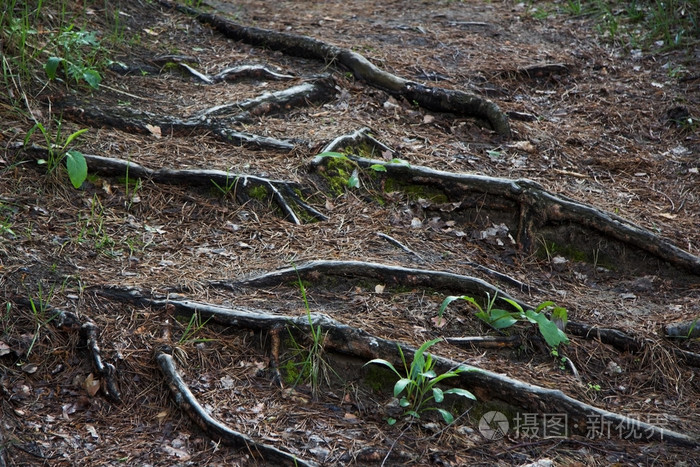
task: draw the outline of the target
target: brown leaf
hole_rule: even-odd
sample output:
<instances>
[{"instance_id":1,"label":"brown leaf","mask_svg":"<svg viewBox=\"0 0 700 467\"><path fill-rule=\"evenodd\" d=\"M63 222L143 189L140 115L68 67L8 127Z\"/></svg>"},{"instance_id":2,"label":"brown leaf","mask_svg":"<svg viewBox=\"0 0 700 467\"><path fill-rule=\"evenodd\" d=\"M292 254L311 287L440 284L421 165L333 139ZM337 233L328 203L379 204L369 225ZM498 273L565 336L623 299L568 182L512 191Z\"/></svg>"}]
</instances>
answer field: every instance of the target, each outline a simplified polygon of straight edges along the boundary
<instances>
[{"instance_id":1,"label":"brown leaf","mask_svg":"<svg viewBox=\"0 0 700 467\"><path fill-rule=\"evenodd\" d=\"M444 327L447 323L447 322L446 318L438 316L434 316L436 317L431 318L431 322L437 327L440 328Z\"/></svg>"},{"instance_id":2,"label":"brown leaf","mask_svg":"<svg viewBox=\"0 0 700 467\"><path fill-rule=\"evenodd\" d=\"M100 389L100 380L95 378L91 372L86 378L84 383L87 393L93 398Z\"/></svg>"},{"instance_id":3,"label":"brown leaf","mask_svg":"<svg viewBox=\"0 0 700 467\"><path fill-rule=\"evenodd\" d=\"M146 124L145 126L148 131L157 139L161 139L161 128L157 126L149 125L151 124Z\"/></svg>"}]
</instances>

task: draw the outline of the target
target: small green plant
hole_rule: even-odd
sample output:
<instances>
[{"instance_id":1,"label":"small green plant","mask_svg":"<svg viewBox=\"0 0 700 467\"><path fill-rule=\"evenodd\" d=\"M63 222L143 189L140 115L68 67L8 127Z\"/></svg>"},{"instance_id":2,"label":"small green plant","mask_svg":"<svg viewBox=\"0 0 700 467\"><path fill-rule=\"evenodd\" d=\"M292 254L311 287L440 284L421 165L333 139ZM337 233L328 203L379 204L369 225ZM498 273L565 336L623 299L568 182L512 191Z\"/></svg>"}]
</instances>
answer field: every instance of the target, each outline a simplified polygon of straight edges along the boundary
<instances>
[{"instance_id":1,"label":"small green plant","mask_svg":"<svg viewBox=\"0 0 700 467\"><path fill-rule=\"evenodd\" d=\"M594 384L589 382L587 385L588 390L599 392L601 391L601 387L600 384Z\"/></svg>"},{"instance_id":2,"label":"small green plant","mask_svg":"<svg viewBox=\"0 0 700 467\"><path fill-rule=\"evenodd\" d=\"M556 306L552 301L543 302L534 310L525 310L516 302L507 298L501 298L514 308L515 312L494 308L497 294L492 298L487 293L487 301L485 310L478 304L475 299L469 296L449 296L444 299L438 311L438 324L440 324L444 313L448 305L456 300L465 300L477 309L476 316L483 321L496 329L505 329L520 321L527 321L537 325L540 333L549 346L556 349L561 343L568 344L569 340L564 331L567 320L567 313L565 308ZM544 311L552 307L552 321L548 318Z\"/></svg>"},{"instance_id":3,"label":"small green plant","mask_svg":"<svg viewBox=\"0 0 700 467\"><path fill-rule=\"evenodd\" d=\"M563 371L566 370L567 363L569 362L568 358L565 356L561 356L559 352L556 348L552 348L551 351L551 355L556 359L558 359L558 363L559 369Z\"/></svg>"},{"instance_id":4,"label":"small green plant","mask_svg":"<svg viewBox=\"0 0 700 467\"><path fill-rule=\"evenodd\" d=\"M60 312L56 312L49 317L50 304L54 291L54 287L53 285L45 295L42 286L39 282L36 300L32 297L29 298L30 306L32 313L34 323L36 327L33 337L25 356L28 359L34 347L40 336L41 328L45 326L55 318Z\"/></svg>"},{"instance_id":5,"label":"small green plant","mask_svg":"<svg viewBox=\"0 0 700 467\"><path fill-rule=\"evenodd\" d=\"M235 189L237 185L239 176L231 177L229 176L229 172L227 171L226 179L224 184L220 185L212 179L211 182L222 195L224 198L228 195L233 191L235 196Z\"/></svg>"},{"instance_id":6,"label":"small green plant","mask_svg":"<svg viewBox=\"0 0 700 467\"><path fill-rule=\"evenodd\" d=\"M208 342L212 339L203 338L199 338L195 337L201 330L209 321L211 317L203 322L200 313L195 311L191 316L187 325L183 333L178 342L180 345L192 343L204 342Z\"/></svg>"},{"instance_id":7,"label":"small green plant","mask_svg":"<svg viewBox=\"0 0 700 467\"><path fill-rule=\"evenodd\" d=\"M394 387L393 394L397 399L400 395L399 405L405 410L403 416L419 419L425 411L437 411L448 424L454 422L454 416L447 410L432 406L430 402L439 403L443 402L445 394L452 394L474 400L476 399L472 393L462 388L451 388L444 391L436 385L446 379L454 377L467 369L461 366L437 376L434 370L435 362L430 354L426 353L427 349L442 339L433 339L423 344L414 354L410 367L407 363L406 358L400 346L397 347L404 367L405 375L400 374L391 362L383 359L373 359L364 365L379 364L385 366L394 372L399 378ZM396 419L389 417L386 421L391 425L396 424Z\"/></svg>"},{"instance_id":8,"label":"small green plant","mask_svg":"<svg viewBox=\"0 0 700 467\"><path fill-rule=\"evenodd\" d=\"M129 210L132 208L133 204L139 202L138 191L142 188L142 183L140 177L135 180L130 179L129 174L130 161L127 161L124 183L125 183L125 196L127 200L125 203L126 209Z\"/></svg>"},{"instance_id":9,"label":"small green plant","mask_svg":"<svg viewBox=\"0 0 700 467\"><path fill-rule=\"evenodd\" d=\"M113 249L115 242L105 228L105 215L104 208L98 196L96 194L89 200L90 206L90 211L89 216L78 215L78 224L80 227L80 231L75 241L79 244L88 241L92 241L95 249L109 257L113 257L118 254Z\"/></svg>"},{"instance_id":10,"label":"small green plant","mask_svg":"<svg viewBox=\"0 0 700 467\"><path fill-rule=\"evenodd\" d=\"M324 358L324 343L326 335L322 331L321 325L314 326L307 295L306 286L297 272L297 282L305 308L306 316L309 324L310 336L310 345L304 346L296 341L291 330L288 330L292 349L292 357L282 365L289 383L295 385L302 381L308 381L311 387L313 397L317 399L322 380L329 384L329 371L337 375L330 365Z\"/></svg>"},{"instance_id":11,"label":"small green plant","mask_svg":"<svg viewBox=\"0 0 700 467\"><path fill-rule=\"evenodd\" d=\"M700 318L696 318L692 323L689 328L687 333L686 336L687 339L690 339L691 335L693 335L693 331L694 331L697 325Z\"/></svg>"},{"instance_id":12,"label":"small green plant","mask_svg":"<svg viewBox=\"0 0 700 467\"><path fill-rule=\"evenodd\" d=\"M345 154L337 152L328 151L318 154L317 157L333 159L347 163L347 167L336 166L335 169L338 177L342 178L344 185L350 188L356 188L360 186L359 173L359 166ZM387 171L385 163L370 164L369 169L375 172L385 172ZM392 164L402 164L410 167L410 165L407 161L397 158L393 158L388 162ZM351 167L353 169L351 173L348 173Z\"/></svg>"},{"instance_id":13,"label":"small green plant","mask_svg":"<svg viewBox=\"0 0 700 467\"><path fill-rule=\"evenodd\" d=\"M27 134L24 140L26 146L35 131L39 130L45 141L47 146L48 158L37 160L38 164L47 166L47 173L52 174L64 159L66 160L66 168L71 182L75 188L79 188L87 177L87 162L83 154L79 151L72 149L68 151L68 146L81 135L87 131L87 129L82 129L72 133L63 141L62 128L62 121L59 119L55 121L57 127L55 136L52 136L49 131L42 123L37 121Z\"/></svg>"},{"instance_id":14,"label":"small green plant","mask_svg":"<svg viewBox=\"0 0 700 467\"><path fill-rule=\"evenodd\" d=\"M7 234L13 237L16 236L14 232L11 228L12 224L10 216L7 216L4 220L0 218L0 235ZM0 205L1 208L3 206L1 205Z\"/></svg>"},{"instance_id":15,"label":"small green plant","mask_svg":"<svg viewBox=\"0 0 700 467\"><path fill-rule=\"evenodd\" d=\"M583 12L582 0L567 0L567 1L564 7L567 12L572 15L577 16L581 15Z\"/></svg>"},{"instance_id":16,"label":"small green plant","mask_svg":"<svg viewBox=\"0 0 700 467\"><path fill-rule=\"evenodd\" d=\"M78 83L82 80L94 89L98 88L102 78L96 67L96 58L101 48L95 32L79 31L74 31L72 25L57 36L56 42L63 56L51 56L44 66L45 72L50 80L56 79L59 70L62 66L66 75Z\"/></svg>"},{"instance_id":17,"label":"small green plant","mask_svg":"<svg viewBox=\"0 0 700 467\"><path fill-rule=\"evenodd\" d=\"M474 298L467 296L450 296L445 299L441 305L438 314L438 325L442 325L442 317L445 310L449 304L456 300L465 300L477 309L475 316L496 329L502 329L507 328L515 324L518 320L517 315L502 309L494 308L495 302L497 298L497 293L491 298L487 292L487 300L485 308L481 307Z\"/></svg>"}]
</instances>

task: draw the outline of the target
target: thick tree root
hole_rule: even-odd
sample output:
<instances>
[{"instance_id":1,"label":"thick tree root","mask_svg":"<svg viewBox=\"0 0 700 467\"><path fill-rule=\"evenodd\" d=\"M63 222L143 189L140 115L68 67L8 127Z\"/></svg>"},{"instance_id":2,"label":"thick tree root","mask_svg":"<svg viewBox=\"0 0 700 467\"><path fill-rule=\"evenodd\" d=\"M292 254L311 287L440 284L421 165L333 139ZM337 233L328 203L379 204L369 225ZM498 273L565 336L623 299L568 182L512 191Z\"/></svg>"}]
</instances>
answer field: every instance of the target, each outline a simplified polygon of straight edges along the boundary
<instances>
[{"instance_id":1,"label":"thick tree root","mask_svg":"<svg viewBox=\"0 0 700 467\"><path fill-rule=\"evenodd\" d=\"M185 120L175 117L156 115L149 112L137 111L128 108L108 109L103 109L87 102L81 102L65 98L52 102L55 106L60 108L65 116L76 122L91 126L107 126L131 133L146 134L153 134L155 129L157 134L187 136L194 134L211 134L223 141L259 149L291 151L297 142L272 138L234 130L229 127L226 122L210 121L203 121L199 118Z\"/></svg>"},{"instance_id":2,"label":"thick tree root","mask_svg":"<svg viewBox=\"0 0 700 467\"><path fill-rule=\"evenodd\" d=\"M443 291L448 294L478 297L497 296L499 305L507 309L511 306L501 298L507 298L516 302L525 310L537 308L511 296L506 292L480 279L453 273L355 261L313 261L290 268L282 269L245 279L235 281L221 280L209 282L213 285L233 290L239 290L241 286L254 287L268 287L293 282L299 278L317 281L321 278L336 277L346 280L350 277L375 280L379 283L407 287L419 286ZM587 339L595 339L620 351L633 353L642 351L645 347L643 340L629 335L617 329L601 328L570 320L567 325L566 333ZM688 364L692 366L697 366L692 354L673 348L674 352ZM528 286L516 281L514 285L522 291Z\"/></svg>"},{"instance_id":3,"label":"thick tree root","mask_svg":"<svg viewBox=\"0 0 700 467\"><path fill-rule=\"evenodd\" d=\"M213 186L218 185L220 189L229 190L243 203L251 197L244 197L244 193L249 194L252 189L260 187L276 204L285 217L295 224L303 224L296 211L297 209L310 217L320 220L327 220L326 216L302 200L296 192L300 187L292 182L280 180L274 180L252 175L231 173L218 170L191 169L183 170L164 168L154 170L133 162L120 159L85 154L89 172L105 176L127 176L132 179L148 179L158 183ZM48 158L46 149L36 146L29 146L25 148L25 153L36 159ZM16 150L23 147L20 143L13 146Z\"/></svg>"},{"instance_id":4,"label":"thick tree root","mask_svg":"<svg viewBox=\"0 0 700 467\"><path fill-rule=\"evenodd\" d=\"M462 91L426 86L397 76L380 69L363 56L348 49L329 44L311 37L251 27L245 27L214 14L204 13L196 9L175 4L166 0L158 0L162 6L195 16L200 22L207 23L229 38L283 52L290 55L321 60L327 63L336 63L349 69L356 78L396 96L405 98L410 102L415 102L427 109L439 112L445 112L485 119L498 134L507 138L512 135L507 118L494 102Z\"/></svg>"},{"instance_id":5,"label":"thick tree root","mask_svg":"<svg viewBox=\"0 0 700 467\"><path fill-rule=\"evenodd\" d=\"M242 286L257 287L271 286L296 281L298 277L309 280L314 280L334 276L344 278L352 277L371 278L383 284L414 287L419 286L440 290L457 291L460 295L467 294L482 297L487 295L510 299L524 307L529 307L524 303L520 302L506 292L478 278L447 272L402 267L376 263L353 261L324 261L320 260L301 264L291 268L282 269L238 281L229 281L223 280L210 282L210 284L236 290ZM507 302L501 301L502 306L508 306Z\"/></svg>"},{"instance_id":6,"label":"thick tree root","mask_svg":"<svg viewBox=\"0 0 700 467\"><path fill-rule=\"evenodd\" d=\"M623 438L633 440L642 438L646 441L655 440L690 446L700 446L699 441L686 435L588 405L566 395L560 391L529 384L500 374L433 355L436 372L441 373L461 367L465 370L451 381L475 394L478 401L498 400L517 407L539 413L566 414L570 434L589 436L592 420L600 427L609 426ZM266 331L282 326L290 326L302 332L310 332L310 326L319 327L325 337L324 348L328 351L334 351L366 361L376 358L386 359L398 367L402 365L397 346L399 345L406 359L411 361L416 350L412 347L374 336L363 330L340 323L324 314L312 313L310 319L306 315L294 316L279 315L248 308L229 308L211 304L184 300L155 299L147 297L146 293L135 289L110 287L100 289L97 293L114 299L131 301L145 306L162 307L172 305L180 313L186 316L199 313L202 319L210 319L214 322L222 325Z\"/></svg>"},{"instance_id":7,"label":"thick tree root","mask_svg":"<svg viewBox=\"0 0 700 467\"><path fill-rule=\"evenodd\" d=\"M439 190L449 201L451 211L473 211L475 220L479 214L491 213L491 220L500 219L508 225L510 230L516 232L516 240L525 252L530 254L536 251L539 240L567 246L583 253L593 251L596 258L607 261L612 265L633 264L639 268L649 268L649 260L644 255L649 255L696 276L700 276L700 259L652 233L614 214L605 212L563 196L550 193L534 181L523 179L514 180L477 175L445 172L422 167L367 158L349 154L348 158L364 169L377 164L384 166L386 171L374 173L382 180L393 179L392 186L420 186L433 191ZM364 144L376 149L376 154L381 154L387 148L369 135L369 129L363 129L337 139L323 150L345 148L353 142L355 147ZM318 155L310 164L316 168L324 164L327 158ZM438 203L432 203L437 210L443 206ZM637 252L628 252L629 247L634 247ZM598 235L592 241L591 234Z\"/></svg>"},{"instance_id":8,"label":"thick tree root","mask_svg":"<svg viewBox=\"0 0 700 467\"><path fill-rule=\"evenodd\" d=\"M265 461L273 462L277 465L300 466L317 466L315 462L300 459L293 455L266 444L257 442L245 434L232 430L231 428L210 416L199 403L177 371L171 348L166 346L159 348L156 352L155 358L169 386L172 396L179 408L183 410L208 436L224 444L247 450L255 457L263 457Z\"/></svg>"}]
</instances>

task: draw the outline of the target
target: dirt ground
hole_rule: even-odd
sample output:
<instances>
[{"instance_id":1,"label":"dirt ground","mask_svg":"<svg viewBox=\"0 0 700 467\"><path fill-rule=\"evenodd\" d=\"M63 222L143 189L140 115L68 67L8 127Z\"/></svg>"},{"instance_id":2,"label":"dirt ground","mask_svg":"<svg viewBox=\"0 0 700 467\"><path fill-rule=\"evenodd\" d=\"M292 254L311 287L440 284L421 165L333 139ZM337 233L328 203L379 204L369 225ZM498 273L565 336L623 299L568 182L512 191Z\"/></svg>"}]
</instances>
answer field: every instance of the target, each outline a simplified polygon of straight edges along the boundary
<instances>
[{"instance_id":1,"label":"dirt ground","mask_svg":"<svg viewBox=\"0 0 700 467\"><path fill-rule=\"evenodd\" d=\"M622 352L593 338L575 337L561 351L575 366L578 376L540 345L526 343L515 349L464 348L443 341L430 349L436 354L566 394L585 403L700 439L698 368L678 359L672 348L700 353L699 339L665 339L663 325L700 317L700 277L694 272L666 266L632 248L629 261L599 263L596 250L545 244L524 252L509 235L515 228L484 216L469 222L415 193L376 190L366 173L358 186L335 194L322 174L309 168L310 160L335 138L365 127L413 167L535 181L550 192L625 218L697 257L700 253L700 134L687 118L700 119L700 44L670 51L629 50L600 36L595 17L566 15L563 2L369 0L341 1L210 1L214 11L240 24L308 36L358 52L386 71L424 84L471 92L492 100L510 117L511 138L500 136L472 117L430 111L362 82L342 67L228 39L197 19L146 0L70 4L78 28L97 31L112 60L145 72L124 74L104 69L98 91L81 84L50 81L37 69L34 82L10 83L0 99L0 289L2 293L0 465L266 465L264 460L210 439L173 401L153 354L164 342L174 346L181 375L207 413L250 438L323 465L700 465L700 448L659 441L625 439L613 431L604 437L523 435L513 430L491 441L479 429L480 418L491 409L504 411L496 393L478 392L474 405L455 404L456 421L450 425L428 415L415 422L386 423L392 385L368 382L368 367L344 367L314 398L308 381L275 383L270 375L271 339L266 332L208 323L187 333L188 319L175 320L169 311L103 296L104 286L133 287L152 294L294 316L306 313L302 292L294 281L272 286L227 288L217 285L316 260L350 260L456 273L483 279L524 302L535 304L550 300L567 309L569 321L619 330L646 344L640 352ZM360 277L317 277L304 279L310 309L377 336L416 347L433 338L500 334L479 321L465 302L450 304L442 327L434 319L445 296L463 293ZM11 145L22 141L33 124L30 112L53 131L62 116L62 134L89 129L72 145L84 153L127 160L154 169L213 169L298 183L310 204L329 219L297 225L282 216L272 200L252 196L245 203L214 188L91 175L80 189L73 189L65 172L50 174ZM82 119L57 104L68 95L110 114L128 110L185 119L213 106L239 102L295 85L326 72L335 80L335 95L328 103L302 106L240 124L237 130L293 142L293 150L261 149L220 140L210 132L136 131ZM98 377L77 332L58 328L50 320L57 308L96 324L103 360L113 365L122 402L112 402L90 380ZM253 79L206 84L173 64L145 71L161 55L177 55L202 74L213 75L233 65L264 65L294 80ZM290 339L284 339L280 365L288 370L295 357ZM478 264L532 287L529 293L492 276ZM536 341L537 332L521 322L511 332ZM548 414L520 407L518 413L542 418ZM36 132L30 142L45 144ZM327 356L340 367L343 358Z\"/></svg>"}]
</instances>

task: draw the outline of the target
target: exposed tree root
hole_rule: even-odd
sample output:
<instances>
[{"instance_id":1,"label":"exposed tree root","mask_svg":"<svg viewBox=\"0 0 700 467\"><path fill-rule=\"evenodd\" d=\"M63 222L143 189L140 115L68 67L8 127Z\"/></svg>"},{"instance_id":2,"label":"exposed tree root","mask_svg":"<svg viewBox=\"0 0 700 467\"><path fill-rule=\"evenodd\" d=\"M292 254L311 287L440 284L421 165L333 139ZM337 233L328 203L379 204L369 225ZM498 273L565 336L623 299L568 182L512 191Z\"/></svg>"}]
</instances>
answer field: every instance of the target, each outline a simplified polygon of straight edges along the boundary
<instances>
[{"instance_id":1,"label":"exposed tree root","mask_svg":"<svg viewBox=\"0 0 700 467\"><path fill-rule=\"evenodd\" d=\"M281 269L253 277L236 281L221 280L211 282L212 285L220 286L236 290L239 286L259 287L276 285L296 281L299 276L303 279L314 280L335 276L345 278L352 277L371 278L383 284L407 286L413 287L420 286L440 290L456 291L460 294L472 294L476 296L496 295L500 298L509 298L524 307L528 307L504 291L478 278L447 272L402 267L376 263L353 261L312 261L289 268ZM506 302L501 303L507 307Z\"/></svg>"},{"instance_id":2,"label":"exposed tree root","mask_svg":"<svg viewBox=\"0 0 700 467\"><path fill-rule=\"evenodd\" d=\"M404 251L408 253L413 255L422 262L424 262L424 260L421 255L420 255L389 235L379 232L376 235L386 240L390 243L398 247Z\"/></svg>"},{"instance_id":3,"label":"exposed tree root","mask_svg":"<svg viewBox=\"0 0 700 467\"><path fill-rule=\"evenodd\" d=\"M88 165L89 172L105 176L127 176L133 179L148 179L159 183L213 186L214 183L225 190L230 190L242 203L250 198L250 191L255 188L260 187L264 190L265 195L273 200L279 208L284 216L296 224L303 224L294 208L313 218L320 220L327 220L325 216L317 210L303 201L295 191L299 186L292 182L280 180L274 180L252 175L231 173L218 170L191 169L181 170L163 168L154 170L136 163L119 159L93 155L84 155ZM29 146L24 148L26 153L35 159L48 158L46 149L36 146ZM22 144L16 144L12 147L17 149L22 148ZM245 192L248 196L244 197Z\"/></svg>"},{"instance_id":4,"label":"exposed tree root","mask_svg":"<svg viewBox=\"0 0 700 467\"><path fill-rule=\"evenodd\" d=\"M55 106L61 108L64 116L86 125L95 126L108 126L132 133L145 134L153 134L155 129L159 133L186 136L194 134L211 134L221 140L239 145L245 145L253 148L290 151L295 148L295 142L277 139L234 130L228 127L225 122L211 122L194 119L185 120L175 117L157 115L143 111L139 112L128 108L108 109L99 108L93 104L73 100L68 98L64 98L53 102Z\"/></svg>"},{"instance_id":5,"label":"exposed tree root","mask_svg":"<svg viewBox=\"0 0 700 467\"><path fill-rule=\"evenodd\" d=\"M223 444L246 449L255 457L263 457L265 461L274 462L279 465L300 466L317 466L315 462L300 459L293 455L266 444L258 442L244 434L233 430L231 428L210 416L199 403L177 371L171 348L166 346L159 348L156 352L155 357L171 391L172 396L179 408L183 410L207 435Z\"/></svg>"},{"instance_id":6,"label":"exposed tree root","mask_svg":"<svg viewBox=\"0 0 700 467\"><path fill-rule=\"evenodd\" d=\"M540 64L519 68L515 71L509 70L505 70L500 73L502 75L512 75L521 76L533 79L536 78L547 78L553 75L564 75L569 73L569 69L566 64L558 63L547 63L545 64Z\"/></svg>"},{"instance_id":7,"label":"exposed tree root","mask_svg":"<svg viewBox=\"0 0 700 467\"><path fill-rule=\"evenodd\" d=\"M525 310L536 308L511 296L502 290L480 279L453 273L355 261L314 261L283 269L244 279L235 281L222 280L210 282L212 285L237 290L242 286L255 287L273 286L296 281L299 276L303 279L317 281L322 278L339 277L346 280L350 277L366 279L370 278L384 284L415 287L420 286L444 291L449 294L462 295L471 295L475 297L497 296L501 299L508 298L516 302ZM643 340L629 335L617 329L601 328L570 320L567 325L566 332L587 339L596 339L623 352L641 352L645 347ZM674 348L688 365L697 366L692 355ZM507 307L511 306L500 299L500 306ZM516 281L516 286L522 290L523 284Z\"/></svg>"},{"instance_id":8,"label":"exposed tree root","mask_svg":"<svg viewBox=\"0 0 700 467\"><path fill-rule=\"evenodd\" d=\"M687 339L696 338L700 338L700 317L693 320L665 325L665 330L668 337L675 338L683 338Z\"/></svg>"},{"instance_id":9,"label":"exposed tree root","mask_svg":"<svg viewBox=\"0 0 700 467\"><path fill-rule=\"evenodd\" d=\"M93 322L87 322L82 325L80 330L81 338L84 342L91 356L92 364L95 371L100 378L101 388L106 397L113 402L121 402L121 397L115 381L115 368L113 364L103 362L101 356L101 352L97 342L97 334L98 328Z\"/></svg>"},{"instance_id":10,"label":"exposed tree root","mask_svg":"<svg viewBox=\"0 0 700 467\"><path fill-rule=\"evenodd\" d=\"M52 320L55 327L65 332L74 332L79 330L80 334L80 346L87 348L95 374L99 377L100 385L102 391L108 400L117 403L121 402L121 396L115 379L116 373L114 365L103 362L100 349L98 343L98 329L96 325L90 321L81 324L80 320L74 313L63 310L53 310L57 314Z\"/></svg>"},{"instance_id":11,"label":"exposed tree root","mask_svg":"<svg viewBox=\"0 0 700 467\"><path fill-rule=\"evenodd\" d=\"M591 419L603 426L609 426L623 438L664 441L689 446L699 446L699 441L686 435L588 405L566 395L560 391L536 386L496 373L433 355L436 372L445 372L461 366L466 370L452 380L475 394L478 401L496 400L537 412L566 414L571 433L583 436L589 434ZM172 305L185 316L199 313L201 317L223 325L266 331L282 326L291 326L296 330L309 331L309 326L320 327L325 337L324 346L327 351L334 351L366 361L375 358L383 358L398 366L402 364L397 348L399 344L407 360L411 360L416 349L411 347L371 335L364 330L345 325L323 314L311 313L311 320L306 316L289 316L273 314L248 308L232 308L192 301L149 298L145 292L129 288L108 287L95 290L100 294L113 299L131 301L145 306L162 307Z\"/></svg>"},{"instance_id":12,"label":"exposed tree root","mask_svg":"<svg viewBox=\"0 0 700 467\"><path fill-rule=\"evenodd\" d=\"M308 82L308 81L288 89L272 93L266 93L256 98L240 102L219 105L199 112L196 117L203 120L213 117L227 117L230 122L251 122L263 115L277 114L282 110L287 110L294 107L299 107L310 103L317 104L329 101L333 96L335 90L333 80L327 77Z\"/></svg>"},{"instance_id":13,"label":"exposed tree root","mask_svg":"<svg viewBox=\"0 0 700 467\"><path fill-rule=\"evenodd\" d=\"M308 81L288 89L272 93L266 93L256 98L244 101L220 105L205 110L189 118L183 119L178 117L158 115L128 108L104 109L89 103L66 97L53 100L52 105L61 108L65 115L76 121L93 126L103 125L134 133L151 134L156 131L160 134L184 135L210 133L222 140L263 149L290 150L294 148L295 142L260 136L233 130L229 126L244 123L249 123L262 116L278 114L293 108L324 103L334 98L335 92L335 84L332 78L325 76Z\"/></svg>"},{"instance_id":14,"label":"exposed tree root","mask_svg":"<svg viewBox=\"0 0 700 467\"><path fill-rule=\"evenodd\" d=\"M162 6L195 16L200 21L211 25L226 37L247 43L281 51L290 55L321 60L327 63L337 63L347 68L358 78L373 86L416 103L429 110L452 113L485 119L498 134L509 138L511 133L507 118L494 102L462 91L426 86L397 76L380 69L363 56L350 50L327 43L311 37L251 27L245 27L214 14L204 13L196 9L176 4L166 0L158 0Z\"/></svg>"},{"instance_id":15,"label":"exposed tree root","mask_svg":"<svg viewBox=\"0 0 700 467\"><path fill-rule=\"evenodd\" d=\"M135 75L140 76L152 74L162 74L168 65L173 64L183 70L189 75L206 84L213 84L225 81L228 82L235 82L243 80L270 80L279 81L295 79L295 76L286 74L278 73L264 66L258 65L243 65L227 68L214 75L203 74L186 63L198 62L197 57L165 55L163 56L155 57L150 64L144 65L126 65L122 63L113 62L107 67L112 71L121 75Z\"/></svg>"},{"instance_id":16,"label":"exposed tree root","mask_svg":"<svg viewBox=\"0 0 700 467\"><path fill-rule=\"evenodd\" d=\"M477 175L453 173L435 170L428 168L351 155L347 157L364 169L379 163L387 170L375 173L380 180L393 179L392 186L422 186L439 192L449 200L450 211L471 211L473 219L489 214L492 221L497 218L506 223L512 231L516 231L516 240L525 252L534 253L541 239L570 247L582 252L594 251L594 256L618 267L622 264L633 264L638 268L649 267L646 255L650 255L679 269L700 277L700 258L681 249L662 238L614 214L605 212L560 195L552 194L533 181L525 179L514 180ZM382 154L387 148L369 135L369 129L363 129L337 139L325 148L345 148L352 143L356 147L363 144L376 148L375 153ZM318 156L312 162L312 167L320 167L328 159ZM439 203L433 203L438 210L443 206ZM592 241L591 234L598 235ZM633 246L636 251L627 252Z\"/></svg>"},{"instance_id":17,"label":"exposed tree root","mask_svg":"<svg viewBox=\"0 0 700 467\"><path fill-rule=\"evenodd\" d=\"M522 339L519 335L513 335L509 336L483 336L461 337L446 337L445 341L451 344L463 347L475 347L491 349L516 348L520 347L523 344Z\"/></svg>"}]
</instances>

